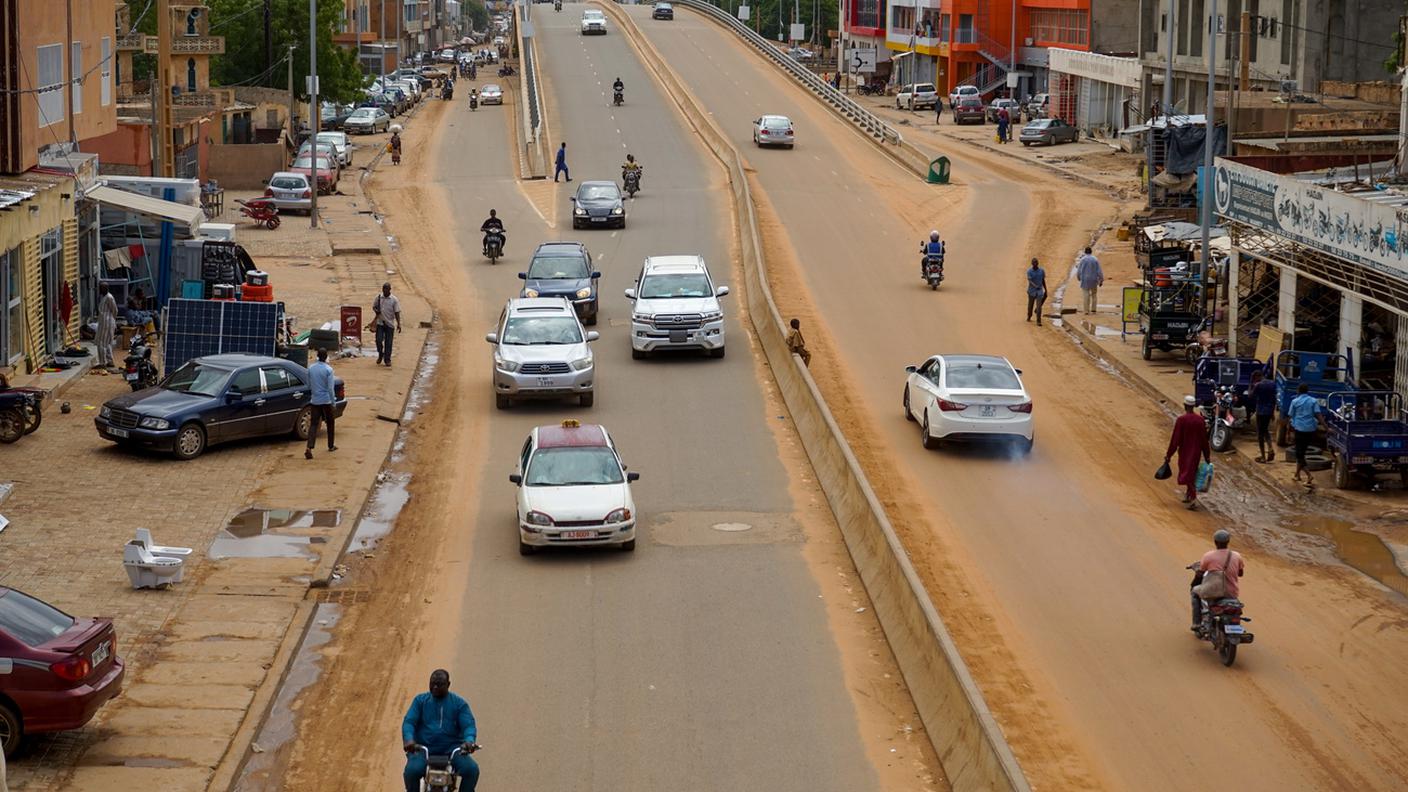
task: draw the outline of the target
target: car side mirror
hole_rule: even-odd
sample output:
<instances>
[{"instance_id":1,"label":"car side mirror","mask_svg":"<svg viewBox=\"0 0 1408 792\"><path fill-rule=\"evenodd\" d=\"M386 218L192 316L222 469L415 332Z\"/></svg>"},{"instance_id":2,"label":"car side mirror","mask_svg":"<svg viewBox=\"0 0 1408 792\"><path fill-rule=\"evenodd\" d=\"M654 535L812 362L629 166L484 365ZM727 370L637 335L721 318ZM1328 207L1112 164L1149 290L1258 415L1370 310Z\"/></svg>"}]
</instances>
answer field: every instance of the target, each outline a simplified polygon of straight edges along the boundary
<instances>
[{"instance_id":1,"label":"car side mirror","mask_svg":"<svg viewBox=\"0 0 1408 792\"><path fill-rule=\"evenodd\" d=\"M9 658L0 658L0 675L7 675L13 672L13 659Z\"/></svg>"},{"instance_id":2,"label":"car side mirror","mask_svg":"<svg viewBox=\"0 0 1408 792\"><path fill-rule=\"evenodd\" d=\"M509 480L516 485L522 485L522 476L518 474L512 474L509 476Z\"/></svg>"},{"instance_id":3,"label":"car side mirror","mask_svg":"<svg viewBox=\"0 0 1408 792\"><path fill-rule=\"evenodd\" d=\"M913 365L909 365L905 367L906 373L911 374L915 373L917 370L917 366Z\"/></svg>"},{"instance_id":4,"label":"car side mirror","mask_svg":"<svg viewBox=\"0 0 1408 792\"><path fill-rule=\"evenodd\" d=\"M587 342L593 342L598 340L600 336L597 331L587 331L586 338Z\"/></svg>"},{"instance_id":5,"label":"car side mirror","mask_svg":"<svg viewBox=\"0 0 1408 792\"><path fill-rule=\"evenodd\" d=\"M520 272L517 277L521 280L527 280L527 273L525 272Z\"/></svg>"},{"instance_id":6,"label":"car side mirror","mask_svg":"<svg viewBox=\"0 0 1408 792\"><path fill-rule=\"evenodd\" d=\"M716 296L718 297L727 296L729 293L729 287L725 286L721 286L716 288Z\"/></svg>"},{"instance_id":7,"label":"car side mirror","mask_svg":"<svg viewBox=\"0 0 1408 792\"><path fill-rule=\"evenodd\" d=\"M485 337L486 342L493 344L498 344L498 337L496 333L488 333Z\"/></svg>"},{"instance_id":8,"label":"car side mirror","mask_svg":"<svg viewBox=\"0 0 1408 792\"><path fill-rule=\"evenodd\" d=\"M628 299L635 300L637 297L636 290L633 288L629 288L624 290L624 294Z\"/></svg>"},{"instance_id":9,"label":"car side mirror","mask_svg":"<svg viewBox=\"0 0 1408 792\"><path fill-rule=\"evenodd\" d=\"M592 271L590 277L592 279L597 279L601 278L601 272L597 271Z\"/></svg>"},{"instance_id":10,"label":"car side mirror","mask_svg":"<svg viewBox=\"0 0 1408 792\"><path fill-rule=\"evenodd\" d=\"M242 398L242 394L240 391L232 389L225 394L225 402L228 404L233 404L238 402Z\"/></svg>"},{"instance_id":11,"label":"car side mirror","mask_svg":"<svg viewBox=\"0 0 1408 792\"><path fill-rule=\"evenodd\" d=\"M640 473L636 472L627 472L626 476L627 482L632 482L640 480Z\"/></svg>"},{"instance_id":12,"label":"car side mirror","mask_svg":"<svg viewBox=\"0 0 1408 792\"><path fill-rule=\"evenodd\" d=\"M1021 369L1018 369L1014 368L1015 373L1020 376L1023 373Z\"/></svg>"},{"instance_id":13,"label":"car side mirror","mask_svg":"<svg viewBox=\"0 0 1408 792\"><path fill-rule=\"evenodd\" d=\"M577 200L575 196L571 196L573 197L569 197L569 201L576 203Z\"/></svg>"}]
</instances>

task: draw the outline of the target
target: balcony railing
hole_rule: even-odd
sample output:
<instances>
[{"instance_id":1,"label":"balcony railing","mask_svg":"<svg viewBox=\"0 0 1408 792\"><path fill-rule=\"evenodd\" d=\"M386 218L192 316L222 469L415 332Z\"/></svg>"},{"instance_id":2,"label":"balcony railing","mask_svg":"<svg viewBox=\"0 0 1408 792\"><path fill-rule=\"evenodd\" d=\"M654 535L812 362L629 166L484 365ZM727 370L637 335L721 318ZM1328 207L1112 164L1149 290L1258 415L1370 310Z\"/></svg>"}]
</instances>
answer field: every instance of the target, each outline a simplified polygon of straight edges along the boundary
<instances>
[{"instance_id":1,"label":"balcony railing","mask_svg":"<svg viewBox=\"0 0 1408 792\"><path fill-rule=\"evenodd\" d=\"M174 55L205 54L213 55L225 53L225 41L223 36L177 36L172 39L170 52ZM149 54L157 54L159 50L159 39L155 36L145 36L143 51Z\"/></svg>"},{"instance_id":2,"label":"balcony railing","mask_svg":"<svg viewBox=\"0 0 1408 792\"><path fill-rule=\"evenodd\" d=\"M132 51L143 50L145 42L146 36L139 32L135 32L121 36L116 39L116 49L119 51Z\"/></svg>"}]
</instances>

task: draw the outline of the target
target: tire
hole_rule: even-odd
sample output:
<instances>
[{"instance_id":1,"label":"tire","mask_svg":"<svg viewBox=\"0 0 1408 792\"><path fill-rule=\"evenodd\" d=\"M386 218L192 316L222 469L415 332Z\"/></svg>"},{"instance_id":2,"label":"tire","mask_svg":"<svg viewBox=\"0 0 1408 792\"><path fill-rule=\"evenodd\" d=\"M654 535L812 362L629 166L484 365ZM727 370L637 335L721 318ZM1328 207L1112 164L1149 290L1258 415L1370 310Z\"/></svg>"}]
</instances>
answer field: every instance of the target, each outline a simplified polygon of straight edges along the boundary
<instances>
[{"instance_id":1,"label":"tire","mask_svg":"<svg viewBox=\"0 0 1408 792\"><path fill-rule=\"evenodd\" d=\"M1212 450L1221 453L1229 451L1232 447L1232 431L1223 421L1215 417L1213 423L1210 435L1210 442Z\"/></svg>"},{"instance_id":2,"label":"tire","mask_svg":"<svg viewBox=\"0 0 1408 792\"><path fill-rule=\"evenodd\" d=\"M905 419L909 422L915 422L916 420L912 414L910 407L909 387L906 385L903 396L903 406Z\"/></svg>"},{"instance_id":3,"label":"tire","mask_svg":"<svg viewBox=\"0 0 1408 792\"><path fill-rule=\"evenodd\" d=\"M1334 486L1338 489L1344 490L1353 488L1353 480L1347 459L1343 454L1334 454L1333 475Z\"/></svg>"},{"instance_id":4,"label":"tire","mask_svg":"<svg viewBox=\"0 0 1408 792\"><path fill-rule=\"evenodd\" d=\"M647 352L633 348L632 347L631 354L633 360L642 360L646 358L648 354Z\"/></svg>"},{"instance_id":5,"label":"tire","mask_svg":"<svg viewBox=\"0 0 1408 792\"><path fill-rule=\"evenodd\" d=\"M1030 147L1031 143L1030 141L1022 141L1022 145L1025 147Z\"/></svg>"},{"instance_id":6,"label":"tire","mask_svg":"<svg viewBox=\"0 0 1408 792\"><path fill-rule=\"evenodd\" d=\"M622 552L629 553L635 551L636 541L637 540L633 539L619 545Z\"/></svg>"},{"instance_id":7,"label":"tire","mask_svg":"<svg viewBox=\"0 0 1408 792\"><path fill-rule=\"evenodd\" d=\"M579 396L579 405L584 408L588 408L594 406L594 393L585 393L580 395Z\"/></svg>"},{"instance_id":8,"label":"tire","mask_svg":"<svg viewBox=\"0 0 1408 792\"><path fill-rule=\"evenodd\" d=\"M716 359L720 359L725 357L726 347L720 347L716 349L709 350L709 357Z\"/></svg>"},{"instance_id":9,"label":"tire","mask_svg":"<svg viewBox=\"0 0 1408 792\"><path fill-rule=\"evenodd\" d=\"M597 326L598 322L599 314L594 313L583 323L587 326Z\"/></svg>"},{"instance_id":10,"label":"tire","mask_svg":"<svg viewBox=\"0 0 1408 792\"><path fill-rule=\"evenodd\" d=\"M931 280L930 283L931 290L936 291L938 286L938 280Z\"/></svg>"},{"instance_id":11,"label":"tire","mask_svg":"<svg viewBox=\"0 0 1408 792\"><path fill-rule=\"evenodd\" d=\"M938 439L931 436L928 418L926 411L921 429L921 443L923 448L927 450L935 450L941 445Z\"/></svg>"},{"instance_id":12,"label":"tire","mask_svg":"<svg viewBox=\"0 0 1408 792\"><path fill-rule=\"evenodd\" d=\"M495 397L496 408L502 410L509 409L512 405L512 401L509 396L502 394L496 394Z\"/></svg>"},{"instance_id":13,"label":"tire","mask_svg":"<svg viewBox=\"0 0 1408 792\"><path fill-rule=\"evenodd\" d=\"M267 220L267 226L270 231L274 230L278 228L281 223L281 219L276 215Z\"/></svg>"},{"instance_id":14,"label":"tire","mask_svg":"<svg viewBox=\"0 0 1408 792\"><path fill-rule=\"evenodd\" d=\"M14 443L24 435L25 419L23 413L20 408L10 408L0 412L0 443L7 444Z\"/></svg>"},{"instance_id":15,"label":"tire","mask_svg":"<svg viewBox=\"0 0 1408 792\"><path fill-rule=\"evenodd\" d=\"M1152 354L1152 348L1150 344L1149 338L1147 333L1145 333L1141 345L1141 357L1146 361L1151 360Z\"/></svg>"},{"instance_id":16,"label":"tire","mask_svg":"<svg viewBox=\"0 0 1408 792\"><path fill-rule=\"evenodd\" d=\"M294 436L299 440L306 441L311 433L313 409L311 405L306 405L299 412L295 420L293 432Z\"/></svg>"},{"instance_id":17,"label":"tire","mask_svg":"<svg viewBox=\"0 0 1408 792\"><path fill-rule=\"evenodd\" d=\"M204 430L198 423L190 422L180 428L173 444L173 454L182 461L189 461L201 455L205 449L207 438Z\"/></svg>"},{"instance_id":18,"label":"tire","mask_svg":"<svg viewBox=\"0 0 1408 792\"><path fill-rule=\"evenodd\" d=\"M520 556L530 556L536 554L539 548L525 543L520 540L519 547Z\"/></svg>"},{"instance_id":19,"label":"tire","mask_svg":"<svg viewBox=\"0 0 1408 792\"><path fill-rule=\"evenodd\" d=\"M24 430L24 434L30 434L37 430L42 422L42 407L37 403L32 403L22 410L26 421L26 425Z\"/></svg>"},{"instance_id":20,"label":"tire","mask_svg":"<svg viewBox=\"0 0 1408 792\"><path fill-rule=\"evenodd\" d=\"M23 722L18 712L8 703L0 702L0 749L6 758L16 755L24 738Z\"/></svg>"},{"instance_id":21,"label":"tire","mask_svg":"<svg viewBox=\"0 0 1408 792\"><path fill-rule=\"evenodd\" d=\"M1231 667L1235 661L1237 649L1237 644L1231 642L1224 634L1218 650L1219 657L1222 664L1226 667Z\"/></svg>"}]
</instances>

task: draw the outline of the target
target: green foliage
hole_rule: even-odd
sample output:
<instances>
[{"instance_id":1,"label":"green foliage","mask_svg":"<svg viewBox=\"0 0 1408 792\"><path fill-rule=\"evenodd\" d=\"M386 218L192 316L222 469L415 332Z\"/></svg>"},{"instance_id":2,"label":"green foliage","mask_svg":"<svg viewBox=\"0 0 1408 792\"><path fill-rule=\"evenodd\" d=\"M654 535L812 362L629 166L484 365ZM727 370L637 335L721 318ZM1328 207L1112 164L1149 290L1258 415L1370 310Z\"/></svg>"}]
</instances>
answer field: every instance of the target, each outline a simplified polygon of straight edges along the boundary
<instances>
[{"instance_id":1,"label":"green foliage","mask_svg":"<svg viewBox=\"0 0 1408 792\"><path fill-rule=\"evenodd\" d=\"M786 39L792 22L802 22L806 27L806 34L809 41L819 41L822 49L833 47L832 40L826 35L829 31L839 29L838 0L821 0L819 4L813 0L730 0L711 0L718 6L736 17L738 6L742 4L750 5L751 19L746 23L766 38L776 40L779 33ZM779 25L779 12L782 16ZM794 10L798 12L794 19Z\"/></svg>"},{"instance_id":2,"label":"green foliage","mask_svg":"<svg viewBox=\"0 0 1408 792\"><path fill-rule=\"evenodd\" d=\"M490 23L490 15L483 0L469 0L462 5L462 13L468 16L474 30L481 32L487 31Z\"/></svg>"},{"instance_id":3,"label":"green foliage","mask_svg":"<svg viewBox=\"0 0 1408 792\"><path fill-rule=\"evenodd\" d=\"M263 0L208 0L211 8L211 35L225 36L225 55L213 57L211 69L212 84L220 86L255 85L278 88L287 88L287 58L291 47L296 92L305 97L306 77L309 73L309 0L270 0L270 24L272 51L266 60ZM343 19L344 5L336 0L317 0L317 62L321 96L333 101L350 102L358 98L367 78L362 74L356 52L336 46L331 38Z\"/></svg>"}]
</instances>

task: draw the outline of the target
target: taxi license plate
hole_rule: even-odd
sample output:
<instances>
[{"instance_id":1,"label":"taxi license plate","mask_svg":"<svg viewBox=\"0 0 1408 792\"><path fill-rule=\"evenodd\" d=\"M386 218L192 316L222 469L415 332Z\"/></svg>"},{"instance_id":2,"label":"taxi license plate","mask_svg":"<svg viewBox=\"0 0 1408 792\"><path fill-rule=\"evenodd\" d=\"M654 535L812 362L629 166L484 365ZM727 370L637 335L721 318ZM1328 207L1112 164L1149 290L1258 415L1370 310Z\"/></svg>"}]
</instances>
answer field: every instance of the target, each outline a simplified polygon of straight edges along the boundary
<instances>
[{"instance_id":1,"label":"taxi license plate","mask_svg":"<svg viewBox=\"0 0 1408 792\"><path fill-rule=\"evenodd\" d=\"M596 532L588 530L580 530L578 531L569 531L563 532L562 536L567 539L588 539L595 538Z\"/></svg>"},{"instance_id":2,"label":"taxi license plate","mask_svg":"<svg viewBox=\"0 0 1408 792\"><path fill-rule=\"evenodd\" d=\"M110 656L111 648L111 641L104 641L96 647L91 656L91 666L95 668L105 661Z\"/></svg>"},{"instance_id":3,"label":"taxi license plate","mask_svg":"<svg viewBox=\"0 0 1408 792\"><path fill-rule=\"evenodd\" d=\"M991 405L980 405L980 413L981 417L995 417L996 413L996 407Z\"/></svg>"},{"instance_id":4,"label":"taxi license plate","mask_svg":"<svg viewBox=\"0 0 1408 792\"><path fill-rule=\"evenodd\" d=\"M126 438L130 436L128 430L116 427L109 427L108 431L112 436L120 438Z\"/></svg>"}]
</instances>

